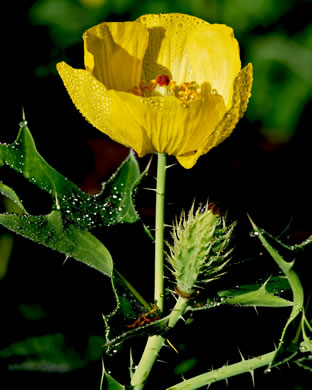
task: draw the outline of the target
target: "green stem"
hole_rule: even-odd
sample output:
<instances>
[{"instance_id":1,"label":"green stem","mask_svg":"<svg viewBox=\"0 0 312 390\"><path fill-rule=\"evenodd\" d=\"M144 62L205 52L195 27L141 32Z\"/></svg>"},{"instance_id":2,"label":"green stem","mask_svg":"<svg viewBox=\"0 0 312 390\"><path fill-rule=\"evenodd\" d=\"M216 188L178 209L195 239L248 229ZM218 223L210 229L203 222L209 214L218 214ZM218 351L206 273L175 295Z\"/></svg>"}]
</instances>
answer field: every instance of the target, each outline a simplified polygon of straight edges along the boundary
<instances>
[{"instance_id":1,"label":"green stem","mask_svg":"<svg viewBox=\"0 0 312 390\"><path fill-rule=\"evenodd\" d=\"M164 309L164 233L165 193L166 167L166 155L160 152L158 155L157 175L156 198L155 232L155 265L154 288L154 300L161 313ZM135 390L139 390L143 388L147 378L157 357L160 350L166 340L161 336L151 336L148 340L139 364L132 379L131 384Z\"/></svg>"},{"instance_id":2,"label":"green stem","mask_svg":"<svg viewBox=\"0 0 312 390\"><path fill-rule=\"evenodd\" d=\"M164 344L165 340L162 336L150 336L145 347L144 351L138 366L133 376L131 381L131 385L134 390L139 390L143 389L143 388L152 368L154 363L157 358L159 352Z\"/></svg>"},{"instance_id":3,"label":"green stem","mask_svg":"<svg viewBox=\"0 0 312 390\"><path fill-rule=\"evenodd\" d=\"M163 336L151 336L148 340L144 351L138 366L136 370L132 379L131 384L135 390L139 390L143 389L143 388L155 361L157 359L158 355L166 340ZM179 297L171 313L169 318L168 325L170 328L174 327L185 311L189 300Z\"/></svg>"},{"instance_id":4,"label":"green stem","mask_svg":"<svg viewBox=\"0 0 312 390\"><path fill-rule=\"evenodd\" d=\"M161 313L164 309L164 232L165 194L166 166L166 156L163 152L158 154L157 176L156 199L155 236L155 269L154 292L154 300L158 307Z\"/></svg>"},{"instance_id":5,"label":"green stem","mask_svg":"<svg viewBox=\"0 0 312 390\"><path fill-rule=\"evenodd\" d=\"M164 218L165 179L166 173L166 158L165 154L158 154L158 159L156 199L156 220L155 224L156 228L155 239L155 292L154 298L157 305L161 312L163 312L164 302ZM131 384L135 390L140 390L144 388L145 383L162 347L166 340L163 336L157 336L150 336L138 366L131 381ZM186 309L188 302L185 298L179 297L173 309L170 314L168 322L168 327L173 328L182 316Z\"/></svg>"},{"instance_id":6,"label":"green stem","mask_svg":"<svg viewBox=\"0 0 312 390\"><path fill-rule=\"evenodd\" d=\"M215 370L210 371L204 374L193 377L169 388L166 390L194 390L218 381L223 380L236 375L249 372L253 375L253 370L270 364L276 352L277 351L273 351L251 359L246 360L242 360L241 362L230 365L227 365Z\"/></svg>"}]
</instances>

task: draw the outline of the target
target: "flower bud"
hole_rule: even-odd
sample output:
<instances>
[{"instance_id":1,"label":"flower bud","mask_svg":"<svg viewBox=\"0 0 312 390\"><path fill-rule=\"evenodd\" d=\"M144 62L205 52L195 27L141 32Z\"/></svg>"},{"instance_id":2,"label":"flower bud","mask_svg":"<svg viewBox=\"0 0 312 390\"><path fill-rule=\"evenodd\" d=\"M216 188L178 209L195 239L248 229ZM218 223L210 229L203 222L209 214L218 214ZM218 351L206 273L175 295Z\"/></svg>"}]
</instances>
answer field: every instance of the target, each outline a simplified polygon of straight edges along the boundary
<instances>
[{"instance_id":1,"label":"flower bud","mask_svg":"<svg viewBox=\"0 0 312 390\"><path fill-rule=\"evenodd\" d=\"M195 288L199 287L221 276L223 268L230 259L229 255L232 251L229 246L231 236L235 223L227 226L224 217L218 213L215 207L208 203L204 206L200 206L194 213L194 204L186 217L186 215L183 211L179 221L176 221L172 231L173 245L168 244L170 252L167 256L174 276L176 280L176 291L182 296L186 298L190 297L195 292Z\"/></svg>"}]
</instances>

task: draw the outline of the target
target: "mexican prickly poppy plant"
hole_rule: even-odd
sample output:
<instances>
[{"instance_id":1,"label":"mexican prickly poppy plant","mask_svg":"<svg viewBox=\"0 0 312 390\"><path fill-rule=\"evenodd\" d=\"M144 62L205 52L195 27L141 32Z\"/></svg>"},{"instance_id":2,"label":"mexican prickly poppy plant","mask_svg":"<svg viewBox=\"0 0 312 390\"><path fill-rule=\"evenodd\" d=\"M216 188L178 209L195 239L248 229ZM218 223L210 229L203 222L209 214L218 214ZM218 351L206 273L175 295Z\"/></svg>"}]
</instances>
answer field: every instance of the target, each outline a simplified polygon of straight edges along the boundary
<instances>
[{"instance_id":1,"label":"mexican prickly poppy plant","mask_svg":"<svg viewBox=\"0 0 312 390\"><path fill-rule=\"evenodd\" d=\"M102 23L91 28L84 33L84 54L85 70L72 68L64 62L58 64L57 69L73 102L82 114L91 124L114 140L135 150L140 157L157 152L175 156L181 165L186 168L192 168L199 158L228 137L247 108L252 82L252 65L248 64L245 68L241 69L239 46L231 28L225 25L209 23L198 18L182 14L151 14L142 16L134 22L118 22Z\"/></svg>"}]
</instances>

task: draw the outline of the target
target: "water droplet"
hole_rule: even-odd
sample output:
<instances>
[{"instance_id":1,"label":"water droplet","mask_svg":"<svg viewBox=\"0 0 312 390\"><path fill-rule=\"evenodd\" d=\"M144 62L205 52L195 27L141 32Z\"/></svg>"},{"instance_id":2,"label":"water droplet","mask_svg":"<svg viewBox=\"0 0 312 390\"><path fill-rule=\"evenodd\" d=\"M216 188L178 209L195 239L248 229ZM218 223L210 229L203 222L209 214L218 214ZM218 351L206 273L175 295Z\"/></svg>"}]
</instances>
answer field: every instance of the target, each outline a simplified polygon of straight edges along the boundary
<instances>
[{"instance_id":1,"label":"water droplet","mask_svg":"<svg viewBox=\"0 0 312 390\"><path fill-rule=\"evenodd\" d=\"M271 372L271 368L268 368L264 370L264 373L267 374Z\"/></svg>"},{"instance_id":2,"label":"water droplet","mask_svg":"<svg viewBox=\"0 0 312 390\"><path fill-rule=\"evenodd\" d=\"M252 230L249 234L249 236L253 238L254 237L256 237L260 234L256 231Z\"/></svg>"},{"instance_id":3,"label":"water droplet","mask_svg":"<svg viewBox=\"0 0 312 390\"><path fill-rule=\"evenodd\" d=\"M211 93L213 94L217 94L217 90L216 89L212 89Z\"/></svg>"},{"instance_id":4,"label":"water droplet","mask_svg":"<svg viewBox=\"0 0 312 390\"><path fill-rule=\"evenodd\" d=\"M181 107L184 108L189 108L189 105L185 103L181 103Z\"/></svg>"}]
</instances>

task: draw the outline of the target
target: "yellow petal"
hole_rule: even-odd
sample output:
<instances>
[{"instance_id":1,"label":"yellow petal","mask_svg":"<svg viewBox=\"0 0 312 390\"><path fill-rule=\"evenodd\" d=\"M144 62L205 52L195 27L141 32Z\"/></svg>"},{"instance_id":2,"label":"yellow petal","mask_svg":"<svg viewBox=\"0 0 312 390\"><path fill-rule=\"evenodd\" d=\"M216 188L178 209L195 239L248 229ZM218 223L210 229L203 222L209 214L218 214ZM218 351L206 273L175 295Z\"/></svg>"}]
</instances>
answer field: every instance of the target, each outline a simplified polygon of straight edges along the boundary
<instances>
[{"instance_id":1,"label":"yellow petal","mask_svg":"<svg viewBox=\"0 0 312 390\"><path fill-rule=\"evenodd\" d=\"M129 126L128 130L135 138L145 140L141 142L142 147L140 152L133 144L132 147L142 156L148 153L157 152L165 153L176 156L183 154L194 154L208 138L222 118L225 112L225 106L222 97L212 94L203 97L189 103L184 103L172 96L159 96L148 98L141 98L128 93L115 93L113 104L112 121L116 127L121 126L121 121L127 123L136 121L137 126ZM121 105L123 108L122 120L118 109Z\"/></svg>"},{"instance_id":2,"label":"yellow petal","mask_svg":"<svg viewBox=\"0 0 312 390\"><path fill-rule=\"evenodd\" d=\"M249 99L251 95L251 91L253 72L252 64L249 64L240 71L234 82L232 102L231 108L225 113L222 119L213 132L212 131L195 154L186 156L177 156L179 163L186 168L190 168L194 166L200 156L206 154L208 151L222 142L231 134L237 123L246 110Z\"/></svg>"},{"instance_id":3,"label":"yellow petal","mask_svg":"<svg viewBox=\"0 0 312 390\"><path fill-rule=\"evenodd\" d=\"M200 30L204 26L209 26L209 23L192 16L177 13L175 14L152 14L141 16L138 21L146 26L150 35L148 47L143 62L143 75L145 80L149 81L156 78L160 74L166 74L179 84L188 81L192 81L196 80L190 64L190 60L185 50L189 35L193 31Z\"/></svg>"},{"instance_id":4,"label":"yellow petal","mask_svg":"<svg viewBox=\"0 0 312 390\"><path fill-rule=\"evenodd\" d=\"M73 68L63 62L57 65L58 71L73 102L81 113L90 123L116 141L135 150L140 157L150 153L163 152L172 155L184 157L182 165L186 167L190 167L187 156L197 154L197 150L201 150L203 144L207 143L210 136L222 118L225 112L225 107L222 97L208 92L202 97L189 103L183 103L174 96L160 96L148 98L142 98L129 93L108 90L94 77L87 71Z\"/></svg>"},{"instance_id":5,"label":"yellow petal","mask_svg":"<svg viewBox=\"0 0 312 390\"><path fill-rule=\"evenodd\" d=\"M239 49L238 43L234 36L232 28L224 25L216 24L211 24L201 29L189 33L189 38L186 50L192 67L195 74L195 80L199 83L206 81L210 83L213 89L216 89L217 93L221 95L224 99L227 109L230 107L233 93L233 83L241 68Z\"/></svg>"},{"instance_id":6,"label":"yellow petal","mask_svg":"<svg viewBox=\"0 0 312 390\"><path fill-rule=\"evenodd\" d=\"M106 90L103 84L98 81L91 73L85 70L77 69L72 68L64 62L57 63L57 69L70 96L74 104L81 113L91 124L104 133L108 135L111 139L128 147L134 148L138 153L142 153L142 149L149 150L147 153L155 152L145 144L142 136L138 138L135 132L130 131L137 126L136 122L130 120L129 116L122 105L116 107L116 100L111 97L118 93L113 90ZM112 122L112 117L116 118L116 111L119 113L118 124ZM122 118L126 116L127 124Z\"/></svg>"},{"instance_id":7,"label":"yellow petal","mask_svg":"<svg viewBox=\"0 0 312 390\"><path fill-rule=\"evenodd\" d=\"M102 23L91 28L84 33L85 68L90 72L109 89L113 89L123 91L127 91L140 83L141 78L142 68L142 63L148 42L148 31L141 23L135 22L126 22L122 23L114 22L109 23Z\"/></svg>"}]
</instances>

